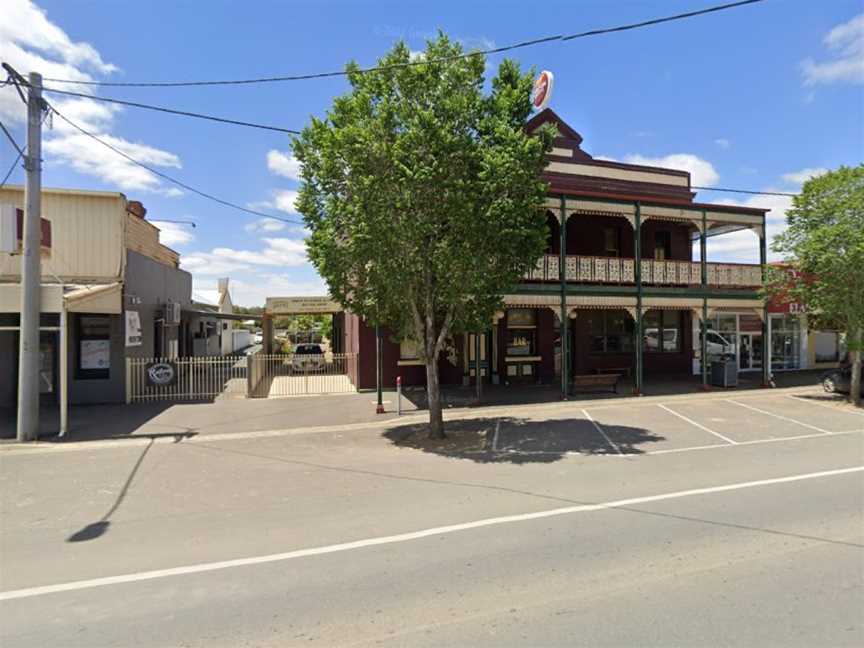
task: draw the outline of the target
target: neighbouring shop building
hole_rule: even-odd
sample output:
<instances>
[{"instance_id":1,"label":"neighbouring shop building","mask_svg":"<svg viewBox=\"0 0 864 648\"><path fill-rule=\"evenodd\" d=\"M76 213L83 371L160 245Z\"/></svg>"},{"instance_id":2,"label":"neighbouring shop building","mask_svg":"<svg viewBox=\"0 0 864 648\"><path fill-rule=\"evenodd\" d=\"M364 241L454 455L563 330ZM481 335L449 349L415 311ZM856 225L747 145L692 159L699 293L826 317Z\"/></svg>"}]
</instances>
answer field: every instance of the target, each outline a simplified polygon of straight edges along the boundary
<instances>
[{"instance_id":1,"label":"neighbouring shop building","mask_svg":"<svg viewBox=\"0 0 864 648\"><path fill-rule=\"evenodd\" d=\"M560 130L543 176L550 186L544 208L550 234L546 253L515 289L503 296L504 307L485 330L454 338L439 364L442 384L472 383L478 374L490 383L515 385L530 383L560 384L564 390L574 376L608 371L629 374L638 390L655 378L700 376L706 382L708 363L717 358L735 359L741 371L752 371L758 380L768 381L770 347L787 348L789 331L779 323L770 342L768 306L759 293L763 281L761 264L708 263L707 239L749 229L763 264L766 258L765 209L698 202L687 171L595 159L581 148L582 137L549 108L533 116L527 126L529 131L550 122ZM355 384L360 389L375 388L375 331L353 313L337 315L345 349L358 354ZM425 372L411 341L397 341L385 330L382 335L383 385L392 387L398 374L407 385L425 383ZM477 357L475 335L480 337Z\"/></svg>"},{"instance_id":2,"label":"neighbouring shop building","mask_svg":"<svg viewBox=\"0 0 864 648\"><path fill-rule=\"evenodd\" d=\"M181 312L191 305L191 275L179 268L179 254L159 242L159 229L146 220L146 211L140 202L130 201L121 193L59 189L42 189L43 244L50 230L50 245L43 245L41 299L40 378L42 403L60 400L65 393L69 403L125 402L125 359L132 357L173 357L193 354L188 340L181 335ZM20 308L20 256L14 253L0 253L0 406L15 406L17 398ZM0 204L7 213L16 211L20 220L24 191L19 185L0 188Z\"/></svg>"}]
</instances>

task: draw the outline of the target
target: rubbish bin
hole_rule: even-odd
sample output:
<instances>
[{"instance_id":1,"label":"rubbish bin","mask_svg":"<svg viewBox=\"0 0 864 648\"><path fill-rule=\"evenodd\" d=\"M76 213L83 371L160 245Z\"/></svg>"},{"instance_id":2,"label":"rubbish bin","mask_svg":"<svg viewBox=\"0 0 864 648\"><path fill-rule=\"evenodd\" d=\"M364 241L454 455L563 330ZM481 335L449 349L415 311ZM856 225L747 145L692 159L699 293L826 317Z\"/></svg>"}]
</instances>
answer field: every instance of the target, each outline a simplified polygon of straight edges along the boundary
<instances>
[{"instance_id":1,"label":"rubbish bin","mask_svg":"<svg viewBox=\"0 0 864 648\"><path fill-rule=\"evenodd\" d=\"M714 361L711 365L711 382L712 386L727 387L738 386L738 369L737 362L733 359L729 360L722 360Z\"/></svg>"}]
</instances>

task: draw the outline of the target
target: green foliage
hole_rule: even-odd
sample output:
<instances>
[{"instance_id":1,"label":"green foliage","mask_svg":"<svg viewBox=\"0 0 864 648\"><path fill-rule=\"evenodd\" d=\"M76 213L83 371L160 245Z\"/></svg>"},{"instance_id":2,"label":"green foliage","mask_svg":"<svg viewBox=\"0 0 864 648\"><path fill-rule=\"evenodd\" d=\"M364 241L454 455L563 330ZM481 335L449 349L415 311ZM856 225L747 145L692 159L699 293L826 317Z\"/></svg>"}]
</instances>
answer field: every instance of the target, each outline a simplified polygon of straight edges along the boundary
<instances>
[{"instance_id":1,"label":"green foliage","mask_svg":"<svg viewBox=\"0 0 864 648\"><path fill-rule=\"evenodd\" d=\"M793 199L793 208L787 213L788 229L773 240L773 249L783 255L794 275L791 281L787 272L775 270L769 274L768 291L775 294L787 294L793 300L805 304L809 312L824 324L832 324L846 332L850 349L861 349L860 333L864 328L864 164L856 167L844 167L805 182L800 195Z\"/></svg>"},{"instance_id":2,"label":"green foliage","mask_svg":"<svg viewBox=\"0 0 864 648\"><path fill-rule=\"evenodd\" d=\"M538 179L555 131L548 127L529 137L523 128L530 113L531 72L523 75L513 61L503 61L487 95L483 93L485 60L481 55L419 65L406 65L412 60L408 45L400 42L378 62L383 66L402 65L394 70L362 72L356 64L349 65L350 92L336 99L325 119L314 119L293 145L303 179L297 206L312 234L307 241L310 259L329 286L332 296L349 310L392 329L398 337L416 339L427 363L435 360L449 334L487 328L503 294L533 266L544 251L547 232L541 208L547 187ZM462 47L440 33L421 56L429 60L461 55Z\"/></svg>"}]
</instances>

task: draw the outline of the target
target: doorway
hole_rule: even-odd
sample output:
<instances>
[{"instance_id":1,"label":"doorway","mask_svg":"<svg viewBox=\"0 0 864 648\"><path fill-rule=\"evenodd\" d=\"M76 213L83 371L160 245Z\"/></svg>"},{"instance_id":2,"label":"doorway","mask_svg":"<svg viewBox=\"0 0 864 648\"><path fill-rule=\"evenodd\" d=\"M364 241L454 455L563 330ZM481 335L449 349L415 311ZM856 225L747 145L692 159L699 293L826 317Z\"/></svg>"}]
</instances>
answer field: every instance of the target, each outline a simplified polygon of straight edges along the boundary
<instances>
[{"instance_id":1,"label":"doorway","mask_svg":"<svg viewBox=\"0 0 864 648\"><path fill-rule=\"evenodd\" d=\"M490 377L489 356L487 347L488 341L488 335L484 333L479 335L480 350L479 367L479 372L484 382L489 382ZM468 354L467 352L469 383L476 384L474 377L477 375L477 367L476 348L477 334L467 333Z\"/></svg>"},{"instance_id":2,"label":"doorway","mask_svg":"<svg viewBox=\"0 0 864 648\"><path fill-rule=\"evenodd\" d=\"M763 344L763 339L761 333L739 333L739 369L742 371L762 369Z\"/></svg>"}]
</instances>

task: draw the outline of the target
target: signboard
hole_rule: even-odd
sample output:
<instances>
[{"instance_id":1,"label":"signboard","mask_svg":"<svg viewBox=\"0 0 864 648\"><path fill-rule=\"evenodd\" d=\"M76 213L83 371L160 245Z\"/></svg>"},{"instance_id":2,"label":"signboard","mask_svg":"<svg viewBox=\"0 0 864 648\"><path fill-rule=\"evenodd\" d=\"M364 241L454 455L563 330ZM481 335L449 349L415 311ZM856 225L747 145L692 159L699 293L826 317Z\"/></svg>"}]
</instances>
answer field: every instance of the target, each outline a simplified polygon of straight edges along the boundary
<instances>
[{"instance_id":1,"label":"signboard","mask_svg":"<svg viewBox=\"0 0 864 648\"><path fill-rule=\"evenodd\" d=\"M289 297L267 298L265 308L266 314L274 315L311 314L342 312L341 306L328 297L320 297L312 296L310 297Z\"/></svg>"},{"instance_id":2,"label":"signboard","mask_svg":"<svg viewBox=\"0 0 864 648\"><path fill-rule=\"evenodd\" d=\"M168 361L156 362L148 364L146 368L146 378L148 386L155 386L159 387L163 386L172 385L176 382L177 376L177 369L175 363Z\"/></svg>"},{"instance_id":3,"label":"signboard","mask_svg":"<svg viewBox=\"0 0 864 648\"><path fill-rule=\"evenodd\" d=\"M143 339L140 318L138 311L126 311L125 315L126 347L141 346Z\"/></svg>"},{"instance_id":4,"label":"signboard","mask_svg":"<svg viewBox=\"0 0 864 648\"><path fill-rule=\"evenodd\" d=\"M110 340L82 340L80 343L80 369L84 370L93 369L106 369L110 368Z\"/></svg>"},{"instance_id":5,"label":"signboard","mask_svg":"<svg viewBox=\"0 0 864 648\"><path fill-rule=\"evenodd\" d=\"M551 72L544 70L538 76L534 82L531 98L532 104L535 110L541 111L547 107L551 98L553 87L554 76Z\"/></svg>"}]
</instances>

